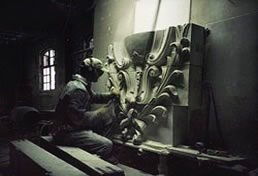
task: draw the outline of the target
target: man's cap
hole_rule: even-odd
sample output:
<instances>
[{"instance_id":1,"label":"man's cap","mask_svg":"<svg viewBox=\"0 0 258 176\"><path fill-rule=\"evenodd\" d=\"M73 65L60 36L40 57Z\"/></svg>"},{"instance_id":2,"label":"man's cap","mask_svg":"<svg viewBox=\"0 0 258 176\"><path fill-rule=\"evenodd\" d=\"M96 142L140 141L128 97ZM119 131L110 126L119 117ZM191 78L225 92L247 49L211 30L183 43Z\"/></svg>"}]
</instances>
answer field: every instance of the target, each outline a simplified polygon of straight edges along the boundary
<instances>
[{"instance_id":1,"label":"man's cap","mask_svg":"<svg viewBox=\"0 0 258 176\"><path fill-rule=\"evenodd\" d=\"M102 61L96 58L92 57L91 58L87 58L83 60L84 65L87 66L101 70L104 72L109 72L108 69L104 67L104 65Z\"/></svg>"}]
</instances>

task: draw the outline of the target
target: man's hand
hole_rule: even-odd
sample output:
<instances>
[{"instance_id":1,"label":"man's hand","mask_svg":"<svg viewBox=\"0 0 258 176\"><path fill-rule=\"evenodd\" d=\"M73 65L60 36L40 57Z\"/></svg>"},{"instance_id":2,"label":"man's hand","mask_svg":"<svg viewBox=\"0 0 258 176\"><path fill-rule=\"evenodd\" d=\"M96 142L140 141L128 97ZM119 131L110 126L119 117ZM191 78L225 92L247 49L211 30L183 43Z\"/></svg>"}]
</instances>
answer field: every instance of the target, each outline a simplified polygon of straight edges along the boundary
<instances>
[{"instance_id":1,"label":"man's hand","mask_svg":"<svg viewBox=\"0 0 258 176\"><path fill-rule=\"evenodd\" d=\"M95 111L97 115L97 116L102 118L103 117L115 117L116 115L114 111L115 109L115 105L110 101L109 103L102 106L96 109Z\"/></svg>"},{"instance_id":2,"label":"man's hand","mask_svg":"<svg viewBox=\"0 0 258 176\"><path fill-rule=\"evenodd\" d=\"M103 106L99 108L94 111L98 114L96 115L100 116L104 115L108 112L108 108L104 106Z\"/></svg>"},{"instance_id":3,"label":"man's hand","mask_svg":"<svg viewBox=\"0 0 258 176\"><path fill-rule=\"evenodd\" d=\"M117 88L113 87L109 90L111 90L111 94L117 97L120 97L120 90Z\"/></svg>"}]
</instances>

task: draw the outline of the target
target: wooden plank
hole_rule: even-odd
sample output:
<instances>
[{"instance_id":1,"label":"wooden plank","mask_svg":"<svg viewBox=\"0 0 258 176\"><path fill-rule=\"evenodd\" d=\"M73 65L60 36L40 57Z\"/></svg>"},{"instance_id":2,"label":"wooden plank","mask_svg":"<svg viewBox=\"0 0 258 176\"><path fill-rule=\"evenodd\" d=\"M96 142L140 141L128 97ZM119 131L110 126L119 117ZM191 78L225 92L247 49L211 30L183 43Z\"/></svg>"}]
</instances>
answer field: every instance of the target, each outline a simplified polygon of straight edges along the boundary
<instances>
[{"instance_id":1,"label":"wooden plank","mask_svg":"<svg viewBox=\"0 0 258 176\"><path fill-rule=\"evenodd\" d=\"M76 147L70 147L58 146L58 148L64 151L69 154L75 158L76 158L89 167L97 173L100 173L97 175L124 175L123 170L120 168L110 163L105 161L98 157L87 152L86 151Z\"/></svg>"},{"instance_id":2,"label":"wooden plank","mask_svg":"<svg viewBox=\"0 0 258 176\"><path fill-rule=\"evenodd\" d=\"M27 140L15 140L17 141L12 141L10 142L11 152L11 165L12 169L16 170L17 174L20 175L33 175L33 173L40 173L40 175L59 176L69 175L70 176L86 176L88 175L84 173L78 169L64 161L38 146ZM25 172L27 173L20 173L20 171Z\"/></svg>"},{"instance_id":3,"label":"wooden plank","mask_svg":"<svg viewBox=\"0 0 258 176\"><path fill-rule=\"evenodd\" d=\"M148 140L144 142L140 145L135 145L131 142L124 142L115 139L113 142L118 144L123 145L134 148L141 149L141 150L155 153L163 155L174 155L199 159L205 160L217 163L230 164L236 163L239 162L244 161L247 159L246 158L235 156L227 155L229 156L221 156L211 155L203 153L201 153L197 150L189 148L176 147L170 146L172 145L167 145L157 142Z\"/></svg>"},{"instance_id":4,"label":"wooden plank","mask_svg":"<svg viewBox=\"0 0 258 176\"><path fill-rule=\"evenodd\" d=\"M106 176L124 176L124 172L121 168L103 160L97 156L96 156L85 151L77 147L72 147L56 146L48 142L50 138L46 137L41 137L41 139L40 146L44 148L60 158L90 175L97 176L101 175Z\"/></svg>"}]
</instances>

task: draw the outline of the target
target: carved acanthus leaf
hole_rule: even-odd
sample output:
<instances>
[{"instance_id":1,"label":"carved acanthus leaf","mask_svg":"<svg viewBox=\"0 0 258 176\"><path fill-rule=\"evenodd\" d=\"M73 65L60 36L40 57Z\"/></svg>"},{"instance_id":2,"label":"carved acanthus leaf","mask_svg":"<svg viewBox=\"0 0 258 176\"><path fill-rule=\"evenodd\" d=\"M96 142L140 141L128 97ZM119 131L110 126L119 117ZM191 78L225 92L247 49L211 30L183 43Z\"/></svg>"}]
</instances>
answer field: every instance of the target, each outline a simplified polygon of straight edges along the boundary
<instances>
[{"instance_id":1,"label":"carved acanthus leaf","mask_svg":"<svg viewBox=\"0 0 258 176\"><path fill-rule=\"evenodd\" d=\"M151 113L157 115L155 116L159 116L159 118L166 118L167 116L167 108L163 106L157 105L159 106L154 107L151 112Z\"/></svg>"},{"instance_id":2,"label":"carved acanthus leaf","mask_svg":"<svg viewBox=\"0 0 258 176\"><path fill-rule=\"evenodd\" d=\"M141 85L139 86L141 86L139 90L140 94L139 95L140 99L138 99L138 102L144 104L149 103L150 99L154 96L155 96L155 91L154 93L153 89L155 85L157 86L156 82L160 80L157 78L161 75L161 71L158 67L153 65L154 66L149 66L147 65L143 73Z\"/></svg>"},{"instance_id":3,"label":"carved acanthus leaf","mask_svg":"<svg viewBox=\"0 0 258 176\"><path fill-rule=\"evenodd\" d=\"M126 54L128 53L124 51L124 45L121 43L115 42L114 45L113 54L115 58L115 62L116 66L119 70L124 70L128 68L129 68L131 61L130 57Z\"/></svg>"},{"instance_id":4,"label":"carved acanthus leaf","mask_svg":"<svg viewBox=\"0 0 258 176\"><path fill-rule=\"evenodd\" d=\"M134 34L125 39L126 51L124 49L124 43L115 43L109 46L108 57L109 68L115 73L110 75L109 81L111 85L119 86L121 93L120 101L123 107L123 115L127 117L127 121L129 125L135 121L131 119L134 118L141 120L147 123L159 123L159 119L165 119L168 115L168 110L175 104L180 104L179 93L187 91L186 88L184 74L188 74L190 50L190 42L188 36L189 25L183 26L171 27L167 30Z\"/></svg>"},{"instance_id":5,"label":"carved acanthus leaf","mask_svg":"<svg viewBox=\"0 0 258 176\"><path fill-rule=\"evenodd\" d=\"M184 88L185 84L184 83L184 75L182 71L180 70L174 70L170 76L168 77L167 81L167 85L173 85L177 87Z\"/></svg>"},{"instance_id":6,"label":"carved acanthus leaf","mask_svg":"<svg viewBox=\"0 0 258 176\"><path fill-rule=\"evenodd\" d=\"M140 115L141 116L145 116L153 110L156 106L160 105L165 107L169 105L170 105L170 104L172 100L170 97L169 93L165 92L162 93L157 97L152 98L149 103L145 106L144 107L140 113L139 111Z\"/></svg>"},{"instance_id":7,"label":"carved acanthus leaf","mask_svg":"<svg viewBox=\"0 0 258 176\"><path fill-rule=\"evenodd\" d=\"M173 102L176 103L178 102L179 98L177 90L175 86L173 85L167 85L163 90L163 92L167 92L170 96L171 97Z\"/></svg>"},{"instance_id":8,"label":"carved acanthus leaf","mask_svg":"<svg viewBox=\"0 0 258 176\"><path fill-rule=\"evenodd\" d=\"M153 42L151 52L148 54L147 59L147 63L151 65L153 65L160 66L165 64L167 60L163 59L170 53L171 49L169 46L171 41L175 41L175 33L177 29L175 27L171 27L164 31L163 33L159 31L155 32L153 38Z\"/></svg>"}]
</instances>

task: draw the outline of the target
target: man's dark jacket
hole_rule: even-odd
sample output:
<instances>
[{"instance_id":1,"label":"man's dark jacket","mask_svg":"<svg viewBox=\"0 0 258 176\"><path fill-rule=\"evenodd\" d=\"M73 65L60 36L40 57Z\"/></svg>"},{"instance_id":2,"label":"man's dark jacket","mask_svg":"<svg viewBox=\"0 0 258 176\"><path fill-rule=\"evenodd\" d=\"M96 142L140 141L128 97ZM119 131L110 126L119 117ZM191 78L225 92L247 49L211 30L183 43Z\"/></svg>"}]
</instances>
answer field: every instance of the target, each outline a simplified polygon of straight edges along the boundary
<instances>
[{"instance_id":1,"label":"man's dark jacket","mask_svg":"<svg viewBox=\"0 0 258 176\"><path fill-rule=\"evenodd\" d=\"M59 101L56 107L56 116L58 117L58 121L62 121L62 124L68 125L74 129L90 129L97 124L95 119L98 118L100 114L98 110L92 111L91 108L91 104L96 103L106 103L115 96L109 93L103 94L98 94L94 93L91 89L91 83L88 83L86 79L78 74L76 74L71 81L67 83L62 92L59 98Z\"/></svg>"}]
</instances>

